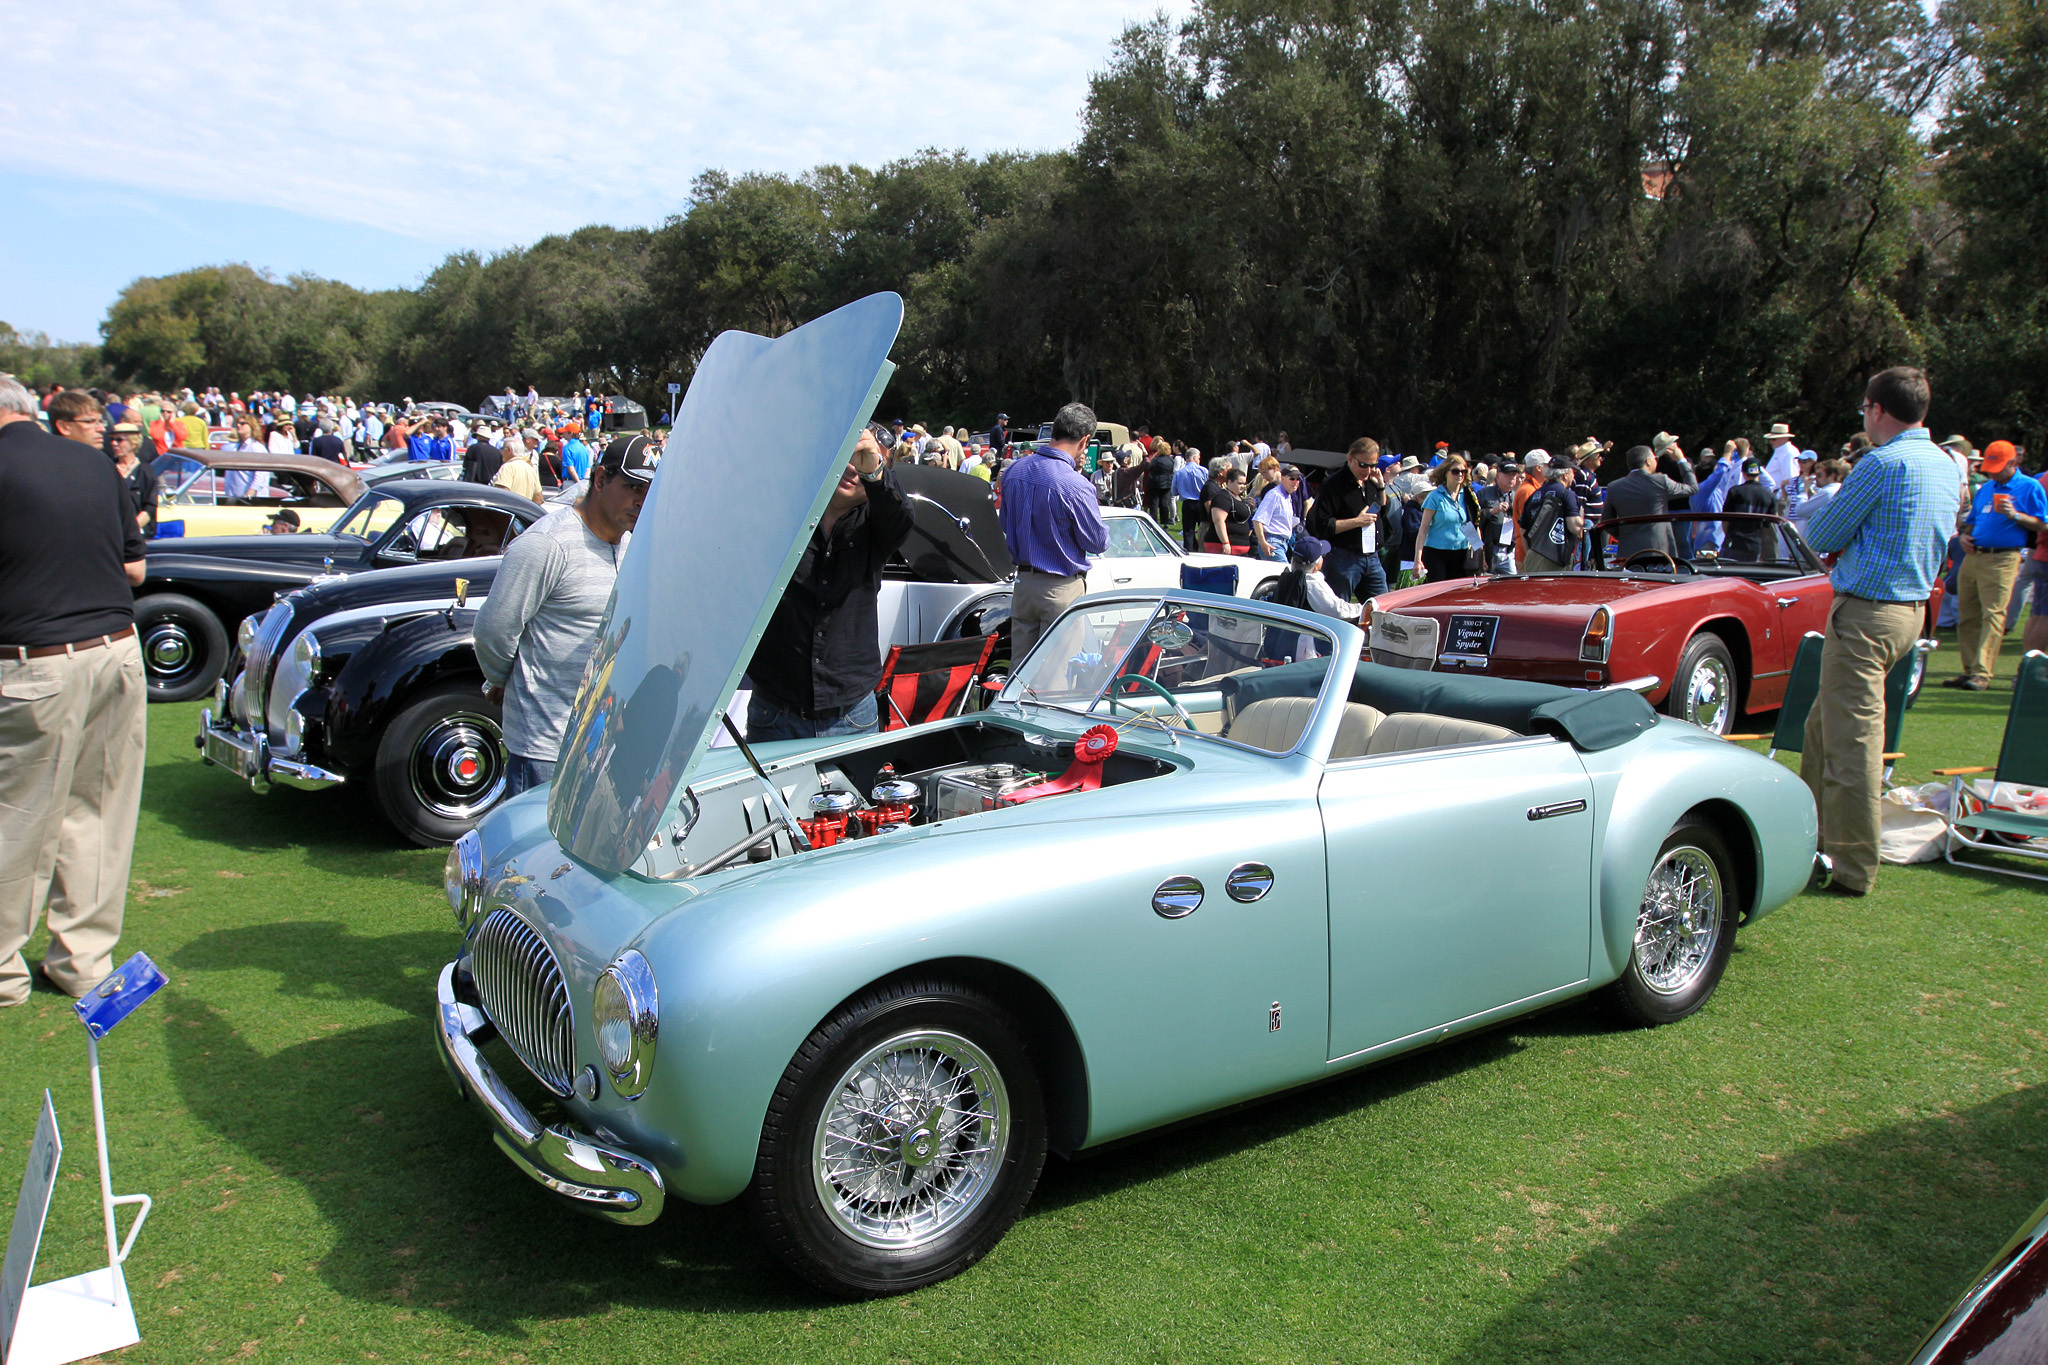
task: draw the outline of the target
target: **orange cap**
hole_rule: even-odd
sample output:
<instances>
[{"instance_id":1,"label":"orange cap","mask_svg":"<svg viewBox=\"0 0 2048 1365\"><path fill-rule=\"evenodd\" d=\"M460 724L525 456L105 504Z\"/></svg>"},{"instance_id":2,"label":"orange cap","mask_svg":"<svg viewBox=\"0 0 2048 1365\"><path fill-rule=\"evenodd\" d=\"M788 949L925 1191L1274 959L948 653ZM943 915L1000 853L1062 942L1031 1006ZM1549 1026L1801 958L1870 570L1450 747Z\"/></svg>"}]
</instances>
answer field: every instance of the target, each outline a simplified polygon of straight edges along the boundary
<instances>
[{"instance_id":1,"label":"orange cap","mask_svg":"<svg viewBox=\"0 0 2048 1365\"><path fill-rule=\"evenodd\" d=\"M2005 470L2016 459L2016 448L2011 442L2004 440L1994 440L1985 447L1979 468L1985 474L1996 474Z\"/></svg>"}]
</instances>

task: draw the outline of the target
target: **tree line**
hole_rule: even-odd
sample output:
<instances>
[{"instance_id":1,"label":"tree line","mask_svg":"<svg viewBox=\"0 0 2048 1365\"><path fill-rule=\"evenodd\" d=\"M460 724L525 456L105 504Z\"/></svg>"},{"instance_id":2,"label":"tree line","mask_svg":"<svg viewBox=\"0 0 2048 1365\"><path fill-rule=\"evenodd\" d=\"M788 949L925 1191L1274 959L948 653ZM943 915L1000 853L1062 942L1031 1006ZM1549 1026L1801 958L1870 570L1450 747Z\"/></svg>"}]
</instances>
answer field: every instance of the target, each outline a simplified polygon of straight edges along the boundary
<instances>
[{"instance_id":1,"label":"tree line","mask_svg":"<svg viewBox=\"0 0 2048 1365\"><path fill-rule=\"evenodd\" d=\"M2048 408L2048 23L2037 0L1952 0L1935 16L1915 0L1851 0L1829 7L1749 0L1204 0L1189 18L1128 28L1093 81L1078 142L1061 152L973 157L932 151L878 168L824 166L799 176L708 172L680 211L656 228L589 227L495 255L452 254L415 289L369 293L315 277L272 278L234 265L134 281L108 312L97 362L119 380L474 401L507 385L624 391L657 411L722 329L776 334L873 290L896 289L908 303L886 414L985 424L999 409L1030 422L1070 400L1198 442L1286 428L1297 444L1338 448L1358 433L1414 450L1437 438L1482 449L1678 431L1690 445L1784 419L1814 444L1849 434L1863 376L1890 363L1924 363L1934 377L1938 426L2048 446Z\"/></svg>"}]
</instances>

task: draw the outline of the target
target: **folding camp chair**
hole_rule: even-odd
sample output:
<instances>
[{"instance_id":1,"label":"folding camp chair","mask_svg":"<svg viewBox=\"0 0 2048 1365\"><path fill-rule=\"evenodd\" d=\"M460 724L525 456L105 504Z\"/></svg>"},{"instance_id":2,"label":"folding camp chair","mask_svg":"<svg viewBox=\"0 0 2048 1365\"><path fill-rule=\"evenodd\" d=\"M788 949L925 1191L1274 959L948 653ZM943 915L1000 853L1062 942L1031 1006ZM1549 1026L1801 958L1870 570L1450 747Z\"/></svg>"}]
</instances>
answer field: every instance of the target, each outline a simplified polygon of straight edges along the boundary
<instances>
[{"instance_id":1,"label":"folding camp chair","mask_svg":"<svg viewBox=\"0 0 2048 1365\"><path fill-rule=\"evenodd\" d=\"M1985 807L1972 813L1964 813L1964 777L1992 772L1995 783L2048 788L2048 653L2029 651L2021 661L1996 768L1968 767L1934 769L1935 775L1950 778L1949 821L1943 852L1948 863L2039 881L2048 881L2048 874L2028 872L1979 860L1958 858L1958 847L2048 861L2048 812L2034 813Z\"/></svg>"},{"instance_id":2,"label":"folding camp chair","mask_svg":"<svg viewBox=\"0 0 2048 1365\"><path fill-rule=\"evenodd\" d=\"M964 710L974 687L985 671L999 636L991 635L905 646L891 647L875 690L882 704L881 729L885 731L959 715Z\"/></svg>"},{"instance_id":3,"label":"folding camp chair","mask_svg":"<svg viewBox=\"0 0 2048 1365\"><path fill-rule=\"evenodd\" d=\"M1772 734L1731 734L1724 737L1732 741L1770 740L1771 746L1767 756L1775 757L1778 752L1802 753L1804 732L1811 709L1818 697L1824 637L1818 632L1808 632L1801 640ZM1909 687L1919 661L1937 642L1922 638L1890 669L1885 684L1884 779L1889 780L1894 763L1905 755L1898 750L1904 712L1915 702Z\"/></svg>"}]
</instances>

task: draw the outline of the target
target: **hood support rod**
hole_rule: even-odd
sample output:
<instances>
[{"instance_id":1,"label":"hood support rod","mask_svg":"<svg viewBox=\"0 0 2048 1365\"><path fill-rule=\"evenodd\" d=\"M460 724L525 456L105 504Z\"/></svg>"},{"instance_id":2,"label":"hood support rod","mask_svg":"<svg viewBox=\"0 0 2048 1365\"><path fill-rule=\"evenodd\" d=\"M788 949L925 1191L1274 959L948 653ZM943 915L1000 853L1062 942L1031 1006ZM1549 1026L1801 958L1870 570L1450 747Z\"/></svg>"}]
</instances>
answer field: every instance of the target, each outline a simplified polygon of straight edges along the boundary
<instances>
[{"instance_id":1,"label":"hood support rod","mask_svg":"<svg viewBox=\"0 0 2048 1365\"><path fill-rule=\"evenodd\" d=\"M794 846L802 851L812 848L810 840L791 811L779 789L767 774L727 712L721 718L724 726L767 794L768 801L788 832Z\"/></svg>"}]
</instances>

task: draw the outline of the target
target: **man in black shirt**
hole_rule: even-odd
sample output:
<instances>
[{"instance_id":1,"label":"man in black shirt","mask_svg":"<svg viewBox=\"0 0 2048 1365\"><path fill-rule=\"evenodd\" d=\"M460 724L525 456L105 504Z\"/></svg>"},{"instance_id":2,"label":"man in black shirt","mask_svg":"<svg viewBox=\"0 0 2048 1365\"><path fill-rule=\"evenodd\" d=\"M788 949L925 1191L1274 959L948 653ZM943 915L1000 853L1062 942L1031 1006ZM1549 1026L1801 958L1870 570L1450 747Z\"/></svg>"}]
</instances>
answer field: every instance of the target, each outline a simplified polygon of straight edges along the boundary
<instances>
[{"instance_id":1,"label":"man in black shirt","mask_svg":"<svg viewBox=\"0 0 2048 1365\"><path fill-rule=\"evenodd\" d=\"M748 670L753 690L747 717L748 738L752 742L873 732L879 718L874 690L882 669L877 604L883 567L913 527L909 511L872 433L864 433L759 643Z\"/></svg>"},{"instance_id":2,"label":"man in black shirt","mask_svg":"<svg viewBox=\"0 0 2048 1365\"><path fill-rule=\"evenodd\" d=\"M1774 514L1776 510L1776 496L1761 483L1763 468L1759 460L1747 459L1741 466L1743 482L1728 491L1724 504L1724 513ZM1721 557L1728 560L1754 563L1763 561L1768 524L1760 521L1730 520L1724 522L1724 541Z\"/></svg>"},{"instance_id":3,"label":"man in black shirt","mask_svg":"<svg viewBox=\"0 0 2048 1365\"><path fill-rule=\"evenodd\" d=\"M1394 530L1386 521L1390 506L1377 462L1381 448L1372 438L1360 438L1352 443L1344 466L1326 477L1310 512L1309 530L1332 547L1324 562L1324 577L1339 599L1350 601L1360 592L1369 597L1388 590L1379 551L1385 535Z\"/></svg>"},{"instance_id":4,"label":"man in black shirt","mask_svg":"<svg viewBox=\"0 0 2048 1365\"><path fill-rule=\"evenodd\" d=\"M327 459L337 463L345 463L345 444L337 433L334 418L320 418L317 425L317 434L312 437L309 446L309 453L314 457Z\"/></svg>"},{"instance_id":5,"label":"man in black shirt","mask_svg":"<svg viewBox=\"0 0 2048 1365\"><path fill-rule=\"evenodd\" d=\"M84 439L46 434L35 421L36 401L18 382L0 376L0 584L0 777L0 1007L27 999L31 980L22 952L46 906L52 942L41 966L45 978L69 994L81 997L109 971L121 927L142 781L146 687L133 619L132 586L143 581L144 547L126 480L97 446L101 414L90 394L67 390L49 401L52 422Z\"/></svg>"},{"instance_id":6,"label":"man in black shirt","mask_svg":"<svg viewBox=\"0 0 2048 1365\"><path fill-rule=\"evenodd\" d=\"M490 441L485 429L478 427L463 455L462 480L473 483L490 485L502 466L503 456L499 447Z\"/></svg>"}]
</instances>

